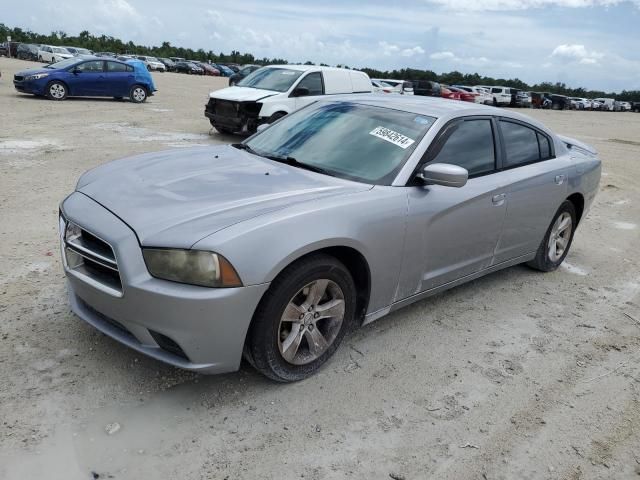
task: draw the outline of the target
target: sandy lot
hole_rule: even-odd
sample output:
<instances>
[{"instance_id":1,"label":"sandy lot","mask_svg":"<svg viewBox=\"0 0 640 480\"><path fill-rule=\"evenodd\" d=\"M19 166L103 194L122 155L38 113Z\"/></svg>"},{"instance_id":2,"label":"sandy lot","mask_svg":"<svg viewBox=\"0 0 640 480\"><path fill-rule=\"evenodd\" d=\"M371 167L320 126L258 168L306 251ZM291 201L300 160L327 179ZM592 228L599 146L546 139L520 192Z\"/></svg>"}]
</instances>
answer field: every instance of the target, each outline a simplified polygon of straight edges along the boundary
<instances>
[{"instance_id":1,"label":"sandy lot","mask_svg":"<svg viewBox=\"0 0 640 480\"><path fill-rule=\"evenodd\" d=\"M31 64L0 57L0 459L0 479L295 479L589 479L634 478L640 469L640 114L620 113L529 111L555 130L594 145L601 153L604 174L597 202L579 229L566 264L549 275L515 266L401 310L350 335L326 368L313 378L293 385L273 384L245 365L238 373L208 378L184 372L140 356L92 329L70 313L58 254L57 207L84 170L114 159L142 152L234 140L210 131L202 112L208 90L225 86L225 80L174 74L156 74L159 93L143 106L109 100L74 99L59 103L17 94L11 83L13 73Z\"/></svg>"}]
</instances>

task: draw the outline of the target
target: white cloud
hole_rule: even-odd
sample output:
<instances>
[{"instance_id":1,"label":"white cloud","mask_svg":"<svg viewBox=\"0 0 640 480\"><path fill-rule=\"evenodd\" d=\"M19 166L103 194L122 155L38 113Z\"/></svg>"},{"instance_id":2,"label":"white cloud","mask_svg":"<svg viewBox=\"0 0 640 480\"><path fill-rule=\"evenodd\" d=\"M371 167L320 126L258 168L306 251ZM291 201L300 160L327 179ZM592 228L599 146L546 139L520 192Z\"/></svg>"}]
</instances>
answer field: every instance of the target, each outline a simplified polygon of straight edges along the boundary
<instances>
[{"instance_id":1,"label":"white cloud","mask_svg":"<svg viewBox=\"0 0 640 480\"><path fill-rule=\"evenodd\" d=\"M570 8L580 8L600 6L613 6L621 4L630 3L640 7L640 0L476 0L472 1L464 0L431 0L431 2L441 5L448 9L466 11L470 10L479 11L511 11L524 10L556 6Z\"/></svg>"},{"instance_id":2,"label":"white cloud","mask_svg":"<svg viewBox=\"0 0 640 480\"><path fill-rule=\"evenodd\" d=\"M425 51L422 47L418 46L414 46L416 47L403 49L400 54L405 57L412 57L416 55L421 55L425 53Z\"/></svg>"},{"instance_id":3,"label":"white cloud","mask_svg":"<svg viewBox=\"0 0 640 480\"><path fill-rule=\"evenodd\" d=\"M556 57L571 62L578 62L585 65L596 65L605 56L604 53L593 51L589 51L584 45L578 44L563 44L556 47L551 54L551 57Z\"/></svg>"},{"instance_id":4,"label":"white cloud","mask_svg":"<svg viewBox=\"0 0 640 480\"><path fill-rule=\"evenodd\" d=\"M428 57L433 60L452 60L457 58L455 54L453 52L447 51L444 51L440 52L433 53Z\"/></svg>"},{"instance_id":5,"label":"white cloud","mask_svg":"<svg viewBox=\"0 0 640 480\"><path fill-rule=\"evenodd\" d=\"M389 43L385 41L381 41L377 43L382 49L382 54L386 56L389 56L397 53L400 49L397 45L389 44Z\"/></svg>"}]
</instances>

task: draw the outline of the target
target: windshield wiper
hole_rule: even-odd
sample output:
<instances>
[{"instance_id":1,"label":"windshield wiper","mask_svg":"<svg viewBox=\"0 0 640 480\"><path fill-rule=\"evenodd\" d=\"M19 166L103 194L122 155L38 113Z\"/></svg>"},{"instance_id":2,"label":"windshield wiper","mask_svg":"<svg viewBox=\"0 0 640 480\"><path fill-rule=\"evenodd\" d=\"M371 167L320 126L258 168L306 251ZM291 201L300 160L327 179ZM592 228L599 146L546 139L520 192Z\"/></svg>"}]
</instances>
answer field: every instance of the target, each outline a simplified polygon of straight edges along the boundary
<instances>
[{"instance_id":1,"label":"windshield wiper","mask_svg":"<svg viewBox=\"0 0 640 480\"><path fill-rule=\"evenodd\" d=\"M299 161L293 157L289 156L263 155L265 158L282 163L318 173L333 176L330 172L320 167L305 163Z\"/></svg>"},{"instance_id":2,"label":"windshield wiper","mask_svg":"<svg viewBox=\"0 0 640 480\"><path fill-rule=\"evenodd\" d=\"M248 144L242 143L237 143L235 144L231 144L231 146L237 149L248 151L250 153L259 156L264 156L252 149Z\"/></svg>"},{"instance_id":3,"label":"windshield wiper","mask_svg":"<svg viewBox=\"0 0 640 480\"><path fill-rule=\"evenodd\" d=\"M301 162L290 156L281 156L270 154L263 154L256 151L247 144L243 143L233 144L231 146L238 149L247 151L252 154L278 162L297 167L303 169L331 176L335 176L332 173L320 167Z\"/></svg>"}]
</instances>

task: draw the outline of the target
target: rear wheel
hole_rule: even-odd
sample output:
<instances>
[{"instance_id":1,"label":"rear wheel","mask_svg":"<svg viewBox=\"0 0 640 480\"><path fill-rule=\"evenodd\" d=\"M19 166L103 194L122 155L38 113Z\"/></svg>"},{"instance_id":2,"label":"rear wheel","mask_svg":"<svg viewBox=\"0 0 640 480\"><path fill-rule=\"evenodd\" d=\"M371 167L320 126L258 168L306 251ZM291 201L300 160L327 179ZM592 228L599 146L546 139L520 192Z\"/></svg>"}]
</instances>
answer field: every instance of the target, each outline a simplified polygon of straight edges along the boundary
<instances>
[{"instance_id":1,"label":"rear wheel","mask_svg":"<svg viewBox=\"0 0 640 480\"><path fill-rule=\"evenodd\" d=\"M48 84L46 88L46 92L47 98L52 100L61 101L66 99L68 94L66 85L64 83L57 81L53 81Z\"/></svg>"},{"instance_id":2,"label":"rear wheel","mask_svg":"<svg viewBox=\"0 0 640 480\"><path fill-rule=\"evenodd\" d=\"M577 224L576 212L573 203L567 200L563 202L554 217L539 247L535 258L526 264L529 266L540 271L548 272L557 269L564 260L569 251L573 238Z\"/></svg>"},{"instance_id":3,"label":"rear wheel","mask_svg":"<svg viewBox=\"0 0 640 480\"><path fill-rule=\"evenodd\" d=\"M145 88L139 85L136 85L131 88L129 97L132 102L137 103L142 103L146 101L147 97L147 92Z\"/></svg>"},{"instance_id":4,"label":"rear wheel","mask_svg":"<svg viewBox=\"0 0 640 480\"><path fill-rule=\"evenodd\" d=\"M356 303L356 292L353 280L345 266L334 257L318 254L299 261L290 266L274 281L257 308L248 336L245 353L254 367L269 378L283 382L297 381L311 376L333 355L354 320Z\"/></svg>"}]
</instances>

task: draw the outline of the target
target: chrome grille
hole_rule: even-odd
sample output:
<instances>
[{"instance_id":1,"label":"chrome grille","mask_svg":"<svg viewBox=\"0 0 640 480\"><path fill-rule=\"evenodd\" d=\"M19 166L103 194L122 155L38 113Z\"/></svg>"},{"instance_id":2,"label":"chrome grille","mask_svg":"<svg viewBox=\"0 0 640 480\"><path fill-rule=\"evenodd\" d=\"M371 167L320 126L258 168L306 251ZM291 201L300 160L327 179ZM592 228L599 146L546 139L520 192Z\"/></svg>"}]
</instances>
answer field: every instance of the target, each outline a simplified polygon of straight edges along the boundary
<instances>
[{"instance_id":1,"label":"chrome grille","mask_svg":"<svg viewBox=\"0 0 640 480\"><path fill-rule=\"evenodd\" d=\"M99 289L115 296L121 297L123 292L116 258L112 247L106 242L87 230L61 216L60 221L61 238L63 259L68 272Z\"/></svg>"}]
</instances>

